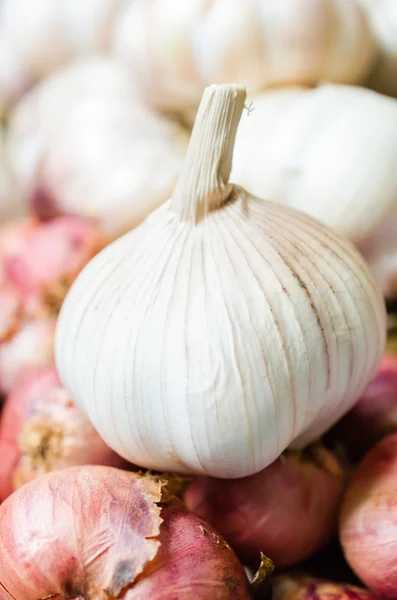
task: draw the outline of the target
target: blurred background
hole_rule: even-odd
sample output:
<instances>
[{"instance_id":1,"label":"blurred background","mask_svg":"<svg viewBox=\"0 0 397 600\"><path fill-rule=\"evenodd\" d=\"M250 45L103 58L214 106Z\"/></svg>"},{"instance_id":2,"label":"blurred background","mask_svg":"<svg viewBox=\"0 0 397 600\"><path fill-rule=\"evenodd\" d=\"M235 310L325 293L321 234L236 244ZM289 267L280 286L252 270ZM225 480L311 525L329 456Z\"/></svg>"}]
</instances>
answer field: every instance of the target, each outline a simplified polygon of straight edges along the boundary
<instances>
[{"instance_id":1,"label":"blurred background","mask_svg":"<svg viewBox=\"0 0 397 600\"><path fill-rule=\"evenodd\" d=\"M43 221L66 214L92 220L106 239L113 239L139 223L148 213L169 198L181 166L194 118L204 87L212 83L230 82L247 85L249 100L236 143L232 180L259 196L304 210L346 235L362 251L389 302L397 294L395 233L397 216L397 68L397 4L395 0L123 0L2 0L0 4L0 108L2 119L0 174L0 218L2 222L29 214Z\"/></svg>"}]
</instances>

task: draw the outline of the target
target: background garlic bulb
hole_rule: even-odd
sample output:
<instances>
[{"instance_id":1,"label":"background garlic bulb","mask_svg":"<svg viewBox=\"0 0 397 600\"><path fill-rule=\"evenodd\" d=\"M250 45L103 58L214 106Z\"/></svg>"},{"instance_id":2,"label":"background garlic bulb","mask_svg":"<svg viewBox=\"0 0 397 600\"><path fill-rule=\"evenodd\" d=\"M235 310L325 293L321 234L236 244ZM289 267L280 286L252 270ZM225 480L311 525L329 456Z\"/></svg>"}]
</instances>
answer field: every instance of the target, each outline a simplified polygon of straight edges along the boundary
<instances>
[{"instance_id":1,"label":"background garlic bulb","mask_svg":"<svg viewBox=\"0 0 397 600\"><path fill-rule=\"evenodd\" d=\"M395 206L392 213L385 218L381 225L374 229L370 235L360 244L358 244L358 248L367 260L372 273L381 289L384 296L391 301L395 301L397 297L397 196Z\"/></svg>"},{"instance_id":2,"label":"background garlic bulb","mask_svg":"<svg viewBox=\"0 0 397 600\"><path fill-rule=\"evenodd\" d=\"M56 333L56 361L61 380L109 446L133 463L153 469L206 474L221 477L244 477L268 466L292 443L297 447L314 440L352 406L379 366L385 342L385 313L383 300L359 254L349 243L303 213L256 198L228 182L236 131L245 100L245 89L231 84L207 87L200 107L182 172L171 199L150 215L142 224L101 251L78 276L62 307Z\"/></svg>"},{"instance_id":3,"label":"background garlic bulb","mask_svg":"<svg viewBox=\"0 0 397 600\"><path fill-rule=\"evenodd\" d=\"M169 198L181 166L189 135L179 124L166 120L138 103L134 86L125 67L109 59L93 58L66 67L42 82L21 100L11 117L8 138L9 159L21 194L38 216L49 216L59 213L68 213L97 219L106 235L116 236L138 223L153 209Z\"/></svg>"},{"instance_id":4,"label":"background garlic bulb","mask_svg":"<svg viewBox=\"0 0 397 600\"><path fill-rule=\"evenodd\" d=\"M394 0L361 0L362 4L367 10L374 35L381 48L381 54L379 60L376 62L374 70L370 78L369 83L375 90L392 96L397 97L397 2Z\"/></svg>"},{"instance_id":5,"label":"background garlic bulb","mask_svg":"<svg viewBox=\"0 0 397 600\"><path fill-rule=\"evenodd\" d=\"M68 61L88 54L106 52L113 23L126 0L59 0L55 2L51 0L2 0L0 7L0 34L16 52L34 77L38 78L48 74Z\"/></svg>"},{"instance_id":6,"label":"background garlic bulb","mask_svg":"<svg viewBox=\"0 0 397 600\"><path fill-rule=\"evenodd\" d=\"M33 83L33 79L28 69L16 52L5 39L2 35L0 38L0 117L5 117L10 109Z\"/></svg>"},{"instance_id":7,"label":"background garlic bulb","mask_svg":"<svg viewBox=\"0 0 397 600\"><path fill-rule=\"evenodd\" d=\"M6 153L5 146L5 133L3 128L0 128L0 223L3 223L11 218L20 216L26 212L21 196L18 194L13 176L11 172Z\"/></svg>"},{"instance_id":8,"label":"background garlic bulb","mask_svg":"<svg viewBox=\"0 0 397 600\"><path fill-rule=\"evenodd\" d=\"M127 0L48 0L0 0L0 116L6 115L10 107L39 79L49 74L66 63L89 55L106 53L113 26L118 16L118 12Z\"/></svg>"},{"instance_id":9,"label":"background garlic bulb","mask_svg":"<svg viewBox=\"0 0 397 600\"><path fill-rule=\"evenodd\" d=\"M397 201L397 101L358 87L331 85L324 85L314 90L294 88L270 91L253 99L253 111L240 122L234 156L232 181L243 186L255 195L302 210L324 222L356 243L364 242L392 213Z\"/></svg>"},{"instance_id":10,"label":"background garlic bulb","mask_svg":"<svg viewBox=\"0 0 397 600\"><path fill-rule=\"evenodd\" d=\"M376 50L361 5L355 0L276 0L248 0L234 3L231 11L230 0L191 0L184 2L177 0L136 0L127 4L115 26L113 44L115 53L128 62L135 76L139 77L147 100L164 109L191 113L197 108L204 86L214 82L239 81L247 86L251 93L268 86L291 84L314 84L323 80L350 83L360 82L366 77L373 62Z\"/></svg>"}]
</instances>

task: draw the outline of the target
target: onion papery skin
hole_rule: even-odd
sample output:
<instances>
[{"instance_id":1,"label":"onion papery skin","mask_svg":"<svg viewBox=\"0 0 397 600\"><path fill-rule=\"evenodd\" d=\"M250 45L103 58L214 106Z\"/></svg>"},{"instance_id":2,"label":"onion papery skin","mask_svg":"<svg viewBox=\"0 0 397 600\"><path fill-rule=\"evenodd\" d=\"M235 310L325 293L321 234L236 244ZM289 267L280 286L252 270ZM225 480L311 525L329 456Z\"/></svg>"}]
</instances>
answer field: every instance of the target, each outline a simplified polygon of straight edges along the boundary
<instances>
[{"instance_id":1,"label":"onion papery skin","mask_svg":"<svg viewBox=\"0 0 397 600\"><path fill-rule=\"evenodd\" d=\"M377 600L377 596L365 589L356 586L319 579L312 578L303 574L291 574L287 573L276 577L273 584L273 600Z\"/></svg>"},{"instance_id":2,"label":"onion papery skin","mask_svg":"<svg viewBox=\"0 0 397 600\"><path fill-rule=\"evenodd\" d=\"M231 549L212 528L188 511L181 502L168 494L159 480L109 467L83 466L69 468L45 475L28 483L13 494L0 506L0 583L15 598L29 600L59 595L59 600L105 600L116 597L121 600L161 600L174 598L180 600L249 600L248 582L244 570Z\"/></svg>"},{"instance_id":3,"label":"onion papery skin","mask_svg":"<svg viewBox=\"0 0 397 600\"><path fill-rule=\"evenodd\" d=\"M75 217L60 217L43 223L34 218L16 219L0 228L0 301L2 309L0 324L0 393L7 394L16 383L20 376L42 366L52 364L54 359L54 335L56 318L68 289L77 275L86 264L106 243L106 239L93 222Z\"/></svg>"},{"instance_id":4,"label":"onion papery skin","mask_svg":"<svg viewBox=\"0 0 397 600\"><path fill-rule=\"evenodd\" d=\"M18 381L7 398L4 407L0 423L0 500L2 501L16 489L28 481L48 472L75 465L94 464L127 468L127 463L111 450L106 445L87 419L74 404L69 394L63 387L54 366L46 366L29 373L25 373Z\"/></svg>"},{"instance_id":5,"label":"onion papery skin","mask_svg":"<svg viewBox=\"0 0 397 600\"><path fill-rule=\"evenodd\" d=\"M349 458L354 462L359 460L378 442L387 435L397 431L397 355L390 353L386 353L376 376L367 388L355 406L345 416L325 437L328 444L341 443L347 452Z\"/></svg>"},{"instance_id":6,"label":"onion papery skin","mask_svg":"<svg viewBox=\"0 0 397 600\"><path fill-rule=\"evenodd\" d=\"M336 533L338 513L345 484L344 469L335 456L320 447L310 456L303 453L287 453L264 470L252 476L241 479L222 480L207 478L196 478L186 492L184 498L188 507L214 526L234 548L243 561L249 564L256 564L261 551L270 557L277 566L293 565L307 558L322 547Z\"/></svg>"},{"instance_id":7,"label":"onion papery skin","mask_svg":"<svg viewBox=\"0 0 397 600\"><path fill-rule=\"evenodd\" d=\"M397 570L396 566L397 546L397 432L386 437L370 450L359 465L348 488L343 504L340 519L340 538L346 559L357 576L378 596L391 599L397 598Z\"/></svg>"}]
</instances>

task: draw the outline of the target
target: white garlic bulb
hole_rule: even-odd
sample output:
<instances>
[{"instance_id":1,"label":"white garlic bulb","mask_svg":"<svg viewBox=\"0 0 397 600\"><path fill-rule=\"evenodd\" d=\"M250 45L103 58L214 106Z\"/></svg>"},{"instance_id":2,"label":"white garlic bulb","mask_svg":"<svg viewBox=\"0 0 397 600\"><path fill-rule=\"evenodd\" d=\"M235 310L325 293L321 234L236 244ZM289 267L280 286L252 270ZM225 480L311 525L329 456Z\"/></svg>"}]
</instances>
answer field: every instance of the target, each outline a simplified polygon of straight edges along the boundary
<instances>
[{"instance_id":1,"label":"white garlic bulb","mask_svg":"<svg viewBox=\"0 0 397 600\"><path fill-rule=\"evenodd\" d=\"M234 155L232 181L244 187L255 195L305 211L346 236L355 243L363 243L389 216L397 203L397 101L363 88L338 85L324 85L312 90L292 88L269 91L253 99L251 113L241 120Z\"/></svg>"},{"instance_id":2,"label":"white garlic bulb","mask_svg":"<svg viewBox=\"0 0 397 600\"><path fill-rule=\"evenodd\" d=\"M107 53L115 21L119 11L129 0L27 0L0 0L0 117L6 117L10 109L35 82L67 63L83 57Z\"/></svg>"},{"instance_id":3,"label":"white garlic bulb","mask_svg":"<svg viewBox=\"0 0 397 600\"><path fill-rule=\"evenodd\" d=\"M312 441L351 407L377 370L384 348L386 326L383 300L362 258L350 243L301 212L256 198L228 182L236 131L245 100L245 89L234 84L207 87L201 103L182 172L171 199L151 214L141 225L105 248L83 270L72 287L62 307L56 334L56 362L62 381L110 447L134 463L150 468L225 477L243 477L267 467L289 445L299 446Z\"/></svg>"},{"instance_id":4,"label":"white garlic bulb","mask_svg":"<svg viewBox=\"0 0 397 600\"><path fill-rule=\"evenodd\" d=\"M371 271L383 294L389 300L394 302L397 298L397 197L395 207L392 213L385 218L381 225L374 229L371 234L362 242L358 244L358 248L367 261Z\"/></svg>"},{"instance_id":5,"label":"white garlic bulb","mask_svg":"<svg viewBox=\"0 0 397 600\"><path fill-rule=\"evenodd\" d=\"M396 0L360 0L367 10L374 35L381 49L380 58L375 64L374 70L370 77L369 84L372 88L382 93L392 96L397 97L397 4Z\"/></svg>"},{"instance_id":6,"label":"white garlic bulb","mask_svg":"<svg viewBox=\"0 0 397 600\"><path fill-rule=\"evenodd\" d=\"M21 197L17 190L14 178L9 165L7 155L5 148L5 135L4 128L0 128L0 223L4 223L10 219L21 216L27 212Z\"/></svg>"},{"instance_id":7,"label":"white garlic bulb","mask_svg":"<svg viewBox=\"0 0 397 600\"><path fill-rule=\"evenodd\" d=\"M113 24L121 7L125 4L125 0L27 0L2 0L0 8L0 28L2 37L19 56L34 77L40 78L69 61L90 54L105 52L108 46Z\"/></svg>"},{"instance_id":8,"label":"white garlic bulb","mask_svg":"<svg viewBox=\"0 0 397 600\"><path fill-rule=\"evenodd\" d=\"M8 151L11 165L22 195L38 216L61 213L73 214L96 219L107 236L116 237L141 221L153 209L169 198L180 170L188 141L188 133L178 124L167 120L151 111L138 102L134 85L125 66L107 58L91 58L64 68L46 79L22 99L11 116L8 137Z\"/></svg>"},{"instance_id":9,"label":"white garlic bulb","mask_svg":"<svg viewBox=\"0 0 397 600\"><path fill-rule=\"evenodd\" d=\"M190 114L196 110L204 87L213 81L238 81L246 84L251 93L269 86L289 84L315 84L321 80L351 83L360 82L367 76L377 51L363 9L357 0L248 0L233 3L229 0L190 0L186 3L179 0L134 0L121 10L113 32L113 51L129 64L135 76L139 78L147 100L163 109Z\"/></svg>"},{"instance_id":10,"label":"white garlic bulb","mask_svg":"<svg viewBox=\"0 0 397 600\"><path fill-rule=\"evenodd\" d=\"M32 76L26 66L18 55L1 34L0 28L0 118L6 117L9 110L28 89L32 86L33 82Z\"/></svg>"}]
</instances>

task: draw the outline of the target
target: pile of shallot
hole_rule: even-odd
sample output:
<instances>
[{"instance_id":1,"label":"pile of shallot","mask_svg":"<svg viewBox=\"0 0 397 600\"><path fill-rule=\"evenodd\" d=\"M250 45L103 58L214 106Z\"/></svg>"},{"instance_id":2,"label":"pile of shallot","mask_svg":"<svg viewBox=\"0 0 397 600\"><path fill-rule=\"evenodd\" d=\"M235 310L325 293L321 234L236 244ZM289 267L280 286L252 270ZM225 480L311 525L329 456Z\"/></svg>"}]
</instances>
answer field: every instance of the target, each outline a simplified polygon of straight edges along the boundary
<instances>
[{"instance_id":1,"label":"pile of shallot","mask_svg":"<svg viewBox=\"0 0 397 600\"><path fill-rule=\"evenodd\" d=\"M392 325L397 296L397 0L245 0L28 0L1 0L0 5L0 399L0 600L397 600L397 354Z\"/></svg>"}]
</instances>

